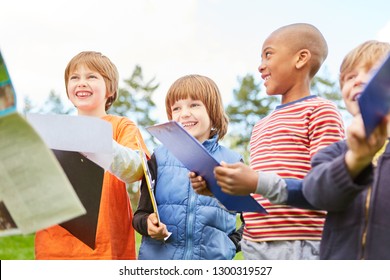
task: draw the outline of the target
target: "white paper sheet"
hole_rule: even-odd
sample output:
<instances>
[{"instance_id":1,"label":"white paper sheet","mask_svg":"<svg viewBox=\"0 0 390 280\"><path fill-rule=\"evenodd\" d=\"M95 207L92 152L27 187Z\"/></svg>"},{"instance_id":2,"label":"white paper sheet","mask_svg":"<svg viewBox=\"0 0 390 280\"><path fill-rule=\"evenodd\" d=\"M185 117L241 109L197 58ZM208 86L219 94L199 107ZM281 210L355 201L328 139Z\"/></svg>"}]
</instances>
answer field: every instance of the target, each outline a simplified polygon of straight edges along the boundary
<instances>
[{"instance_id":1,"label":"white paper sheet","mask_svg":"<svg viewBox=\"0 0 390 280\"><path fill-rule=\"evenodd\" d=\"M61 115L48 115L28 113L26 118L38 133L49 148L59 150L80 152L89 159L107 170L113 159L112 134L112 124L96 117Z\"/></svg>"}]
</instances>

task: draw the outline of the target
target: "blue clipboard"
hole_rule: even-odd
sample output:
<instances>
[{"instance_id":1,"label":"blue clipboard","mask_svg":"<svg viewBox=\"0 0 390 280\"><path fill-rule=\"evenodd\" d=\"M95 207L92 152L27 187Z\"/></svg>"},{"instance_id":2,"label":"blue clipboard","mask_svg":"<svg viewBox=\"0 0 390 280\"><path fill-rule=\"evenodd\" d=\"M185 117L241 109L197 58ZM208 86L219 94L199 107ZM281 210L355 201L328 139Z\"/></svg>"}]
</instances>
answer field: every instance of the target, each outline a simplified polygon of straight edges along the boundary
<instances>
[{"instance_id":1,"label":"blue clipboard","mask_svg":"<svg viewBox=\"0 0 390 280\"><path fill-rule=\"evenodd\" d=\"M388 56L372 77L366 86L359 98L358 101L365 128L366 137L370 137L369 136L377 126L390 111L390 56Z\"/></svg>"},{"instance_id":2,"label":"blue clipboard","mask_svg":"<svg viewBox=\"0 0 390 280\"><path fill-rule=\"evenodd\" d=\"M267 212L251 195L239 196L231 195L224 193L218 185L214 176L214 168L220 165L214 157L204 148L202 144L185 130L178 122L171 121L168 122L148 127L146 129L149 133L155 137L189 170L194 172L203 177L207 183L210 190L213 194L228 210L240 212L255 212L267 214Z\"/></svg>"}]
</instances>

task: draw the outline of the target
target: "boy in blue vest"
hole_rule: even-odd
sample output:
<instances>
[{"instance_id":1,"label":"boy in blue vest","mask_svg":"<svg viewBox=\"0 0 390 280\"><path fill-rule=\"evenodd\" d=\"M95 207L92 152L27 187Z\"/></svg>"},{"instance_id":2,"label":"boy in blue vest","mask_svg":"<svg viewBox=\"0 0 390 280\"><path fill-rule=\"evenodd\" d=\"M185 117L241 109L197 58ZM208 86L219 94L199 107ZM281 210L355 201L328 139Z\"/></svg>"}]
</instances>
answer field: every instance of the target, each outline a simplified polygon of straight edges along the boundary
<instances>
[{"instance_id":1,"label":"boy in blue vest","mask_svg":"<svg viewBox=\"0 0 390 280\"><path fill-rule=\"evenodd\" d=\"M233 259L236 253L240 248L242 229L236 231L236 213L227 211L214 197L198 195L192 189L188 175L188 171L183 164L172 155L163 145L156 148L148 163L152 177L156 180L155 195L161 222L159 223L153 208L148 188L144 183L141 187L141 194L138 208L134 215L133 226L143 236L141 246L139 250L139 259L189 259L193 260L204 259ZM232 163L242 161L242 156L220 145L218 141L225 136L228 126L228 119L224 111L222 100L218 87L210 78L199 75L189 75L180 78L173 83L166 96L166 108L168 119L178 122L208 150L219 161L223 160ZM172 233L167 240L168 232Z\"/></svg>"}]
</instances>

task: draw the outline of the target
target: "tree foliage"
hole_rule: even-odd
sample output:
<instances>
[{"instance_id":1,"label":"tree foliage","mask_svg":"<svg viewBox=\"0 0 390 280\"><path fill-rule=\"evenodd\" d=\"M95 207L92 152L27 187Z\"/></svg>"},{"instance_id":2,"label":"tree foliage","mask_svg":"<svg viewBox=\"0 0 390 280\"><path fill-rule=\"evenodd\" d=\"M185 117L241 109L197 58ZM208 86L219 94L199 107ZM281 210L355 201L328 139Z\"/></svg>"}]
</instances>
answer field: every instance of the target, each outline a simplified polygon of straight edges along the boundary
<instances>
[{"instance_id":1,"label":"tree foliage","mask_svg":"<svg viewBox=\"0 0 390 280\"><path fill-rule=\"evenodd\" d=\"M154 118L152 113L156 106L153 100L153 94L159 86L159 84L155 82L155 77L145 82L144 79L141 67L137 65L129 79L124 79L125 87L119 89L118 98L110 109L109 113L122 116L126 116L137 123L140 127L144 127L152 125L156 123L156 118Z\"/></svg>"},{"instance_id":2,"label":"tree foliage","mask_svg":"<svg viewBox=\"0 0 390 280\"><path fill-rule=\"evenodd\" d=\"M40 112L43 113L65 114L70 114L76 111L74 107L70 107L70 108L63 103L61 95L53 91L51 91L49 95L49 96Z\"/></svg>"},{"instance_id":3,"label":"tree foliage","mask_svg":"<svg viewBox=\"0 0 390 280\"><path fill-rule=\"evenodd\" d=\"M23 112L25 113L29 112L33 112L45 114L51 113L52 114L70 114L74 112L75 112L75 108L65 105L62 99L62 95L57 93L53 90L52 90L42 106L35 106L29 97L25 97L24 100L24 105Z\"/></svg>"},{"instance_id":4,"label":"tree foliage","mask_svg":"<svg viewBox=\"0 0 390 280\"><path fill-rule=\"evenodd\" d=\"M108 112L115 115L125 116L135 122L142 132L144 137L145 142L150 144L150 146L155 146L156 142L144 129L145 127L153 125L157 123L157 117L155 116L156 106L155 102L153 100L153 94L160 84L155 81L155 78L145 81L142 69L139 65L136 65L130 78L124 80L124 87L119 88L118 98Z\"/></svg>"}]
</instances>

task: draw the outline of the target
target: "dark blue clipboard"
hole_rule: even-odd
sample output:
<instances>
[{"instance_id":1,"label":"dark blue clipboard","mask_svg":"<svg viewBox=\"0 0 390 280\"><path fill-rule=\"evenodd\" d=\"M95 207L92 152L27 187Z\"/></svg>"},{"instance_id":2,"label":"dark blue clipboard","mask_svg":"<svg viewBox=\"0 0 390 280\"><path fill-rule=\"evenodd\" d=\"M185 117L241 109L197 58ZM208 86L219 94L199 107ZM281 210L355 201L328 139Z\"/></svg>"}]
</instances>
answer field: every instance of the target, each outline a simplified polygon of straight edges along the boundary
<instances>
[{"instance_id":1,"label":"dark blue clipboard","mask_svg":"<svg viewBox=\"0 0 390 280\"><path fill-rule=\"evenodd\" d=\"M359 105L365 128L366 137L368 137L374 130L377 126L390 111L390 56L388 56L381 65L371 78L364 89L358 100Z\"/></svg>"},{"instance_id":2,"label":"dark blue clipboard","mask_svg":"<svg viewBox=\"0 0 390 280\"><path fill-rule=\"evenodd\" d=\"M186 131L178 122L171 121L168 122L148 127L146 129L149 133L155 137L189 170L194 172L203 177L207 183L210 190L213 194L228 210L240 212L255 212L267 214L267 212L251 195L239 196L231 195L224 193L218 185L214 176L214 168L220 165L214 157L204 148L202 144Z\"/></svg>"}]
</instances>

